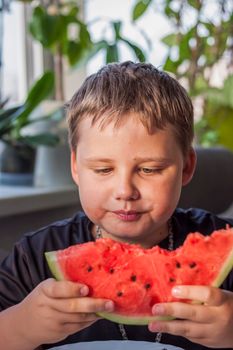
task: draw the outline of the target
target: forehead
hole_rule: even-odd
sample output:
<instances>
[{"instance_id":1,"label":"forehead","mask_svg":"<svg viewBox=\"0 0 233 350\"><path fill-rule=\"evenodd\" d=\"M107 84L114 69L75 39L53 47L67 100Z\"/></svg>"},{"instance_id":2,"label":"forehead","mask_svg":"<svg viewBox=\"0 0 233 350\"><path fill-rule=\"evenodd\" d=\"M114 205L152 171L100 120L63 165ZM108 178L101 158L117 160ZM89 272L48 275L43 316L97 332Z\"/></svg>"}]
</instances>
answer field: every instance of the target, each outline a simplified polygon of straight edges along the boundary
<instances>
[{"instance_id":1,"label":"forehead","mask_svg":"<svg viewBox=\"0 0 233 350\"><path fill-rule=\"evenodd\" d=\"M128 130L132 127L136 125L141 128L144 128L144 132L148 132L146 133L151 134L159 130L157 127L153 126L152 121L150 120L143 119L141 115L136 113L130 112L128 113L113 115L114 114L108 115L106 114L97 118L90 116L86 116L80 120L77 132L78 140L86 134L87 130L94 129L96 133L100 133L107 129L108 130L112 130L112 133L117 133L123 130Z\"/></svg>"},{"instance_id":2,"label":"forehead","mask_svg":"<svg viewBox=\"0 0 233 350\"><path fill-rule=\"evenodd\" d=\"M79 139L77 147L78 153L80 152L86 156L93 154L100 156L104 154L120 154L124 157L127 153L131 158L134 153L140 154L140 156L145 156L152 155L152 153L159 153L163 155L166 153L170 153L179 148L174 132L173 127L169 125L162 129L155 129L153 132L149 133L147 129L138 118L128 116L120 125L116 125L112 122L102 127L101 124L101 119L92 125L92 118L84 118L80 124Z\"/></svg>"}]
</instances>

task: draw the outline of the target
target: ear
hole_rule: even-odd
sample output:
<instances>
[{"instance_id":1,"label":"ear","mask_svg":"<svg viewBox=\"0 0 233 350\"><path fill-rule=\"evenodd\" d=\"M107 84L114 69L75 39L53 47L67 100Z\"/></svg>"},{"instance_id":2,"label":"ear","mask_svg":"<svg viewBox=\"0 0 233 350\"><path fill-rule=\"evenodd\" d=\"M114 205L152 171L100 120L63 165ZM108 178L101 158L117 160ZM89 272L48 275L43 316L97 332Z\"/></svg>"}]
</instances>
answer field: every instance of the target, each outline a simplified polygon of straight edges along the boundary
<instances>
[{"instance_id":1,"label":"ear","mask_svg":"<svg viewBox=\"0 0 233 350\"><path fill-rule=\"evenodd\" d=\"M78 186L79 183L78 170L77 166L76 153L75 151L71 151L71 171L72 177L77 186Z\"/></svg>"},{"instance_id":2,"label":"ear","mask_svg":"<svg viewBox=\"0 0 233 350\"><path fill-rule=\"evenodd\" d=\"M196 153L193 148L191 148L188 153L186 157L185 156L184 164L182 181L182 185L184 186L188 184L191 180L193 176L196 166Z\"/></svg>"}]
</instances>

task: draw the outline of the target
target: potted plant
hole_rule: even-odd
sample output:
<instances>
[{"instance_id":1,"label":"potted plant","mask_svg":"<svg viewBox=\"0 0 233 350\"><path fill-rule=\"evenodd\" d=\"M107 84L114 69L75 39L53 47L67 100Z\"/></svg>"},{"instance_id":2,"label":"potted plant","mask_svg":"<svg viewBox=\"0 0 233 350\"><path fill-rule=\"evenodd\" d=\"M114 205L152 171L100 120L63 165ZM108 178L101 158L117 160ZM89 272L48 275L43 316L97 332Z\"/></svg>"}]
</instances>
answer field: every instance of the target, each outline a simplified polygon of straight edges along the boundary
<instances>
[{"instance_id":1,"label":"potted plant","mask_svg":"<svg viewBox=\"0 0 233 350\"><path fill-rule=\"evenodd\" d=\"M51 1L47 0L39 0L37 1L29 1L31 10L31 14L28 25L29 31L35 41L39 42L45 51L49 52L50 54L55 82L55 93L52 101L44 101L42 105L45 114L51 108L63 105L65 100L64 81L64 65L69 68L74 69L85 64L100 51L105 52L106 62L119 61L119 44L122 43L130 48L135 57L141 61L145 60L145 56L140 48L121 34L121 23L109 21L105 19L98 19L106 24L106 30L112 31L113 36L113 40L105 39L105 32L98 42L93 41L89 32L92 23L85 23L82 17L82 9L77 1L67 0L55 0ZM39 147L36 168L36 184L43 186L59 186L73 183L69 173L67 170L69 165L69 149L67 141L61 142L67 139L67 131L65 123L61 121L60 128L61 143L54 149L43 147ZM77 80L77 88L80 83Z\"/></svg>"},{"instance_id":2,"label":"potted plant","mask_svg":"<svg viewBox=\"0 0 233 350\"><path fill-rule=\"evenodd\" d=\"M105 32L102 38L94 43L89 32L91 27L92 23L86 23L82 18L82 13L81 8L77 1L71 0L39 0L36 2L30 1L32 8L32 15L29 21L29 29L30 33L35 40L41 43L44 49L50 51L53 62L55 78L55 100L60 101L64 101L64 84L63 80L64 60L66 60L69 66L74 68L82 63L85 63L100 51L105 53L106 63L115 61L119 61L119 43L122 43L128 47L139 61L145 61L145 55L139 47L121 34L121 29L122 23L119 21L107 21L105 18L97 20L106 24L106 31L110 30L113 34L113 40L105 40Z\"/></svg>"},{"instance_id":3,"label":"potted plant","mask_svg":"<svg viewBox=\"0 0 233 350\"><path fill-rule=\"evenodd\" d=\"M34 118L32 113L41 102L52 93L54 86L54 75L50 72L46 72L31 88L24 103L18 106L0 109L0 184L19 185L32 185L33 181L34 169L36 152L36 148L40 145L54 146L58 144L59 138L57 135L50 132L38 132L36 127L29 129L29 126L35 125L41 121L54 120L60 120L62 117L62 110L37 118Z\"/></svg>"}]
</instances>

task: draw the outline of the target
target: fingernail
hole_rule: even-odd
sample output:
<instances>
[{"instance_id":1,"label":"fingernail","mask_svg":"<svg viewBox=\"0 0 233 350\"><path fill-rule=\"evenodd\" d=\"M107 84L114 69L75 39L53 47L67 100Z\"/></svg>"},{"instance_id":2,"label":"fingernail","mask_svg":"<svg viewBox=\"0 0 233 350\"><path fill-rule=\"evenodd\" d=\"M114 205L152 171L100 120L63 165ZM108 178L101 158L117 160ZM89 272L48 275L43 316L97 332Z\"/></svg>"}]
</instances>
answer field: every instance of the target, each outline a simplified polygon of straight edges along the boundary
<instances>
[{"instance_id":1,"label":"fingernail","mask_svg":"<svg viewBox=\"0 0 233 350\"><path fill-rule=\"evenodd\" d=\"M179 287L177 286L173 288L172 291L172 295L176 297L182 296L182 289Z\"/></svg>"},{"instance_id":2,"label":"fingernail","mask_svg":"<svg viewBox=\"0 0 233 350\"><path fill-rule=\"evenodd\" d=\"M80 293L83 297L84 296L88 295L89 291L88 287L87 286L83 286L82 288L81 286Z\"/></svg>"},{"instance_id":3,"label":"fingernail","mask_svg":"<svg viewBox=\"0 0 233 350\"><path fill-rule=\"evenodd\" d=\"M114 303L111 301L107 301L105 304L105 310L108 311L113 311L114 309Z\"/></svg>"},{"instance_id":4,"label":"fingernail","mask_svg":"<svg viewBox=\"0 0 233 350\"><path fill-rule=\"evenodd\" d=\"M163 305L157 304L159 305L154 305L152 309L152 313L155 315L163 315L165 311L165 310Z\"/></svg>"}]
</instances>

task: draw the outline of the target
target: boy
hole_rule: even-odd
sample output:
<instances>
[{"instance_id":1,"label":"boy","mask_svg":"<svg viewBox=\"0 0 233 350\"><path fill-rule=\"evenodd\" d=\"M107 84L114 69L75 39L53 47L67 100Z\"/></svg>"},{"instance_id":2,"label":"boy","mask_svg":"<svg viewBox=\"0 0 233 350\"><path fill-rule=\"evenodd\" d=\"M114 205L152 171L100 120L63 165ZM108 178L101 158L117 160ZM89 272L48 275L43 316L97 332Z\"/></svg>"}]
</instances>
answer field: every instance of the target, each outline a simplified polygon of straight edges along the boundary
<instances>
[{"instance_id":1,"label":"boy","mask_svg":"<svg viewBox=\"0 0 233 350\"><path fill-rule=\"evenodd\" d=\"M69 349L86 349L84 342L120 340L125 339L124 347L140 345L144 349L187 349L198 350L212 348L233 348L233 273L228 276L221 289L206 287L177 286L173 291L175 296L199 300L203 304L170 303L152 306L153 314L168 314L176 317L174 321L152 323L148 326L122 326L96 317L96 311L114 311L114 306L111 300L88 298L88 286L65 281L56 281L52 279L44 257L44 251L62 249L74 244L94 240L100 237L109 237L121 241L140 244L146 248L159 244L163 248L174 249L181 245L189 232L196 231L209 234L214 230L233 225L232 220L224 220L204 211L195 209L186 210L176 209L182 187L191 180L195 168L196 158L192 147L193 133L193 109L189 97L179 83L165 73L159 71L149 64L126 62L106 66L88 78L72 99L68 107L68 117L71 151L71 168L73 179L79 188L80 200L85 214L79 213L73 218L56 223L24 237L2 264L0 274L0 348L7 350L24 350L57 348L64 344L70 344ZM98 343L88 343L88 349L96 349ZM107 344L109 349L115 344L102 342L100 348ZM134 344L130 341L141 341Z\"/></svg>"}]
</instances>

